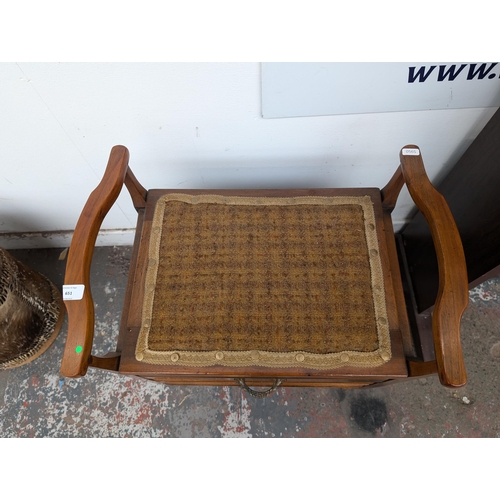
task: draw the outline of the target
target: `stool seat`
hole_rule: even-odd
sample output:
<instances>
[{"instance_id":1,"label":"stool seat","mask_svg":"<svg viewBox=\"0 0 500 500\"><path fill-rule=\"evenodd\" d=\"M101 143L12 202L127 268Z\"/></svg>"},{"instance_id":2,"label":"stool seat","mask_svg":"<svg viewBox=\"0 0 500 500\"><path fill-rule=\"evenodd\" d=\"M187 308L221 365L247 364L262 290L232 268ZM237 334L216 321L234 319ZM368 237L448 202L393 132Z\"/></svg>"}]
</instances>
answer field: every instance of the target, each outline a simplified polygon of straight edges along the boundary
<instances>
[{"instance_id":1,"label":"stool seat","mask_svg":"<svg viewBox=\"0 0 500 500\"><path fill-rule=\"evenodd\" d=\"M419 359L418 346L406 312L406 299L390 213L403 183L403 166L385 188L324 188L300 190L144 190L128 168L128 150L121 145L113 148L103 181L92 194L77 225L68 258L65 286L85 285L82 300L68 301L69 331L61 372L68 376L82 376L90 366L174 384L227 385L291 386L352 387L385 383L439 371L440 362ZM88 284L89 260L101 220L118 195L124 182L138 211L138 223L117 349L106 358L93 357L90 352L93 327L92 300ZM452 269L455 278L447 278L446 289L462 290L451 307L453 320L435 334L457 338L467 284L459 254L457 259L444 258L442 269ZM444 231L455 249L461 249L457 230L448 222ZM454 361L460 361L461 352L454 352ZM426 189L438 195L427 180Z\"/></svg>"},{"instance_id":2,"label":"stool seat","mask_svg":"<svg viewBox=\"0 0 500 500\"><path fill-rule=\"evenodd\" d=\"M156 202L149 241L141 324L136 350L136 359L145 363L178 366L302 367L322 370L345 366L374 367L385 363L392 358L384 283L374 209L370 196L343 196L251 197L243 190L240 196L179 193L165 194ZM381 214L380 196L373 196Z\"/></svg>"}]
</instances>

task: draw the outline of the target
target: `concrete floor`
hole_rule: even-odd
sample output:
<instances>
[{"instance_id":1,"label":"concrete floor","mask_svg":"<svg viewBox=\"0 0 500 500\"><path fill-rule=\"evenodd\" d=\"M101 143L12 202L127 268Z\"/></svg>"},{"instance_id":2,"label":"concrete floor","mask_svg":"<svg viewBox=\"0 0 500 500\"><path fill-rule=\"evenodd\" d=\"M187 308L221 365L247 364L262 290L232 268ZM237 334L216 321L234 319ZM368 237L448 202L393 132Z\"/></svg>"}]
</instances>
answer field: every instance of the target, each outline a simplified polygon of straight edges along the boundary
<instances>
[{"instance_id":1,"label":"concrete floor","mask_svg":"<svg viewBox=\"0 0 500 500\"><path fill-rule=\"evenodd\" d=\"M0 372L0 437L500 437L500 280L494 278L470 292L470 304L462 321L462 337L469 382L463 389L451 390L442 387L435 376L375 389L359 390L282 388L266 399L254 399L237 387L207 387L169 386L91 369L85 378L66 379L60 375L59 368L67 331L66 323L52 347L34 361L22 367ZM99 355L114 349L131 252L130 247L102 247L96 249L92 270L93 292L96 304L96 330L94 352ZM11 254L52 280L58 287L62 287L66 261L58 259L63 249L12 250Z\"/></svg>"}]
</instances>

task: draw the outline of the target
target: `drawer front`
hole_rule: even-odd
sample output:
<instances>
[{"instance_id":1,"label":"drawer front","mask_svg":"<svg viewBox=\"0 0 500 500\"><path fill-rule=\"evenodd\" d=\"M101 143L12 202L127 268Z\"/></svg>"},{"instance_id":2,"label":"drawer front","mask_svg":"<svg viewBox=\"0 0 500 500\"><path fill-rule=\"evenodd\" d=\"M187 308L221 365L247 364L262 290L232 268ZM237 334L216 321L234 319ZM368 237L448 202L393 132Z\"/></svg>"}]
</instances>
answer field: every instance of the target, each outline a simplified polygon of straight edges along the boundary
<instances>
[{"instance_id":1,"label":"drawer front","mask_svg":"<svg viewBox=\"0 0 500 500\"><path fill-rule=\"evenodd\" d=\"M149 376L145 378L170 385L186 385L209 386L240 386L239 380L243 380L246 385L250 387L270 387L274 385L278 379L280 382L279 387L307 387L342 388L346 389L355 388L359 388L375 384L373 380L320 379L296 378L275 379L269 378L254 378L256 377L238 379L234 378L195 377L156 376ZM388 382L388 380L382 380L378 383Z\"/></svg>"}]
</instances>

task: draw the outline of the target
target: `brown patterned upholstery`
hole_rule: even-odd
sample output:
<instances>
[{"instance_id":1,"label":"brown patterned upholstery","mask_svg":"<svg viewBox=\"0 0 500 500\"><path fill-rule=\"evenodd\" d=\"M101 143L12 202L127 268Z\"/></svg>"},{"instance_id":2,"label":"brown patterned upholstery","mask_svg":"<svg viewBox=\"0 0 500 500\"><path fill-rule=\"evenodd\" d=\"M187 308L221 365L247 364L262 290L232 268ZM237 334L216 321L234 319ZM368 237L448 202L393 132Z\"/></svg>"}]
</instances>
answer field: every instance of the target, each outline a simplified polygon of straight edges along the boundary
<instances>
[{"instance_id":1,"label":"brown patterned upholstery","mask_svg":"<svg viewBox=\"0 0 500 500\"><path fill-rule=\"evenodd\" d=\"M324 369L346 365L357 366L378 366L392 358L384 293L384 285L372 202L369 196L272 198L227 197L211 195L168 194L157 202L151 234L142 324L136 351L137 359L147 363L192 366L238 366L301 367Z\"/></svg>"}]
</instances>

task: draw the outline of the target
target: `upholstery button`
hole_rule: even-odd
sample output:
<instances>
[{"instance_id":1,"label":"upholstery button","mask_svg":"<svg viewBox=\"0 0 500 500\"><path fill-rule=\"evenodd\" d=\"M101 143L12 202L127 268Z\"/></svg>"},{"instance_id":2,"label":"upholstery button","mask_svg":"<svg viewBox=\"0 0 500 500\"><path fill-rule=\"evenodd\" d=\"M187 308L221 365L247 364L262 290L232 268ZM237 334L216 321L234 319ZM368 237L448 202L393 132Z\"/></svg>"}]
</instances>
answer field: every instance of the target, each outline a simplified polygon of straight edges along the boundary
<instances>
[{"instance_id":1,"label":"upholstery button","mask_svg":"<svg viewBox=\"0 0 500 500\"><path fill-rule=\"evenodd\" d=\"M178 361L180 356L178 355L180 354L174 353L170 356L172 362L176 362Z\"/></svg>"},{"instance_id":2,"label":"upholstery button","mask_svg":"<svg viewBox=\"0 0 500 500\"><path fill-rule=\"evenodd\" d=\"M221 352L217 352L215 355L216 359L220 361L221 360L224 358L224 354Z\"/></svg>"},{"instance_id":3,"label":"upholstery button","mask_svg":"<svg viewBox=\"0 0 500 500\"><path fill-rule=\"evenodd\" d=\"M346 362L349 361L349 355L346 353L342 353L340 358L342 362Z\"/></svg>"},{"instance_id":4,"label":"upholstery button","mask_svg":"<svg viewBox=\"0 0 500 500\"><path fill-rule=\"evenodd\" d=\"M258 351L253 351L250 356L253 361L257 361L260 357L260 355Z\"/></svg>"},{"instance_id":5,"label":"upholstery button","mask_svg":"<svg viewBox=\"0 0 500 500\"><path fill-rule=\"evenodd\" d=\"M305 358L306 357L302 354L300 353L296 355L296 360L299 362L303 362Z\"/></svg>"},{"instance_id":6,"label":"upholstery button","mask_svg":"<svg viewBox=\"0 0 500 500\"><path fill-rule=\"evenodd\" d=\"M138 353L136 354L136 358L138 361L142 361L144 357L143 354L144 353Z\"/></svg>"},{"instance_id":7,"label":"upholstery button","mask_svg":"<svg viewBox=\"0 0 500 500\"><path fill-rule=\"evenodd\" d=\"M390 360L391 357L389 353L388 352L383 350L383 351L380 352L380 355L383 360L386 361Z\"/></svg>"}]
</instances>

